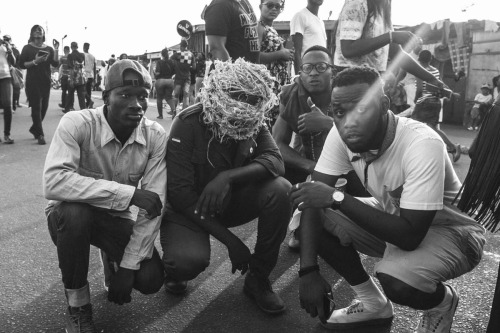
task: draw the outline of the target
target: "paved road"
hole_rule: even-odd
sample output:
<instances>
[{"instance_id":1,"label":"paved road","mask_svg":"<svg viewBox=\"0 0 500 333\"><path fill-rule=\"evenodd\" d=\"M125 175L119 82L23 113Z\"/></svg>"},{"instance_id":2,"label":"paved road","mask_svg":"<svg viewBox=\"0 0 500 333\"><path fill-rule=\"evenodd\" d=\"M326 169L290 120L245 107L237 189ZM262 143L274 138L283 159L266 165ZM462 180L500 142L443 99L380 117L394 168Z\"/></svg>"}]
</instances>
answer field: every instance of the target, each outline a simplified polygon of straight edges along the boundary
<instances>
[{"instance_id":1,"label":"paved road","mask_svg":"<svg viewBox=\"0 0 500 333\"><path fill-rule=\"evenodd\" d=\"M27 106L17 110L14 116L12 136L17 142L13 145L0 144L0 261L0 332L64 332L65 301L55 249L48 234L43 210L46 202L42 195L41 176L44 161L49 145L39 146L28 131L31 121ZM312 319L300 308L298 300L298 255L289 251L283 243L278 266L271 276L274 288L283 298L289 308L284 315L276 317L265 315L242 293L243 277L230 274L230 266L225 248L212 238L211 266L189 285L189 292L183 297L175 297L166 294L163 288L156 295L144 296L134 291L132 304L118 306L107 302L105 292L102 286L103 276L96 250L92 248L89 276L96 326L103 332L324 332L316 319ZM450 282L459 290L461 297L452 332L484 332L487 324L492 295L500 256L500 237L489 234L483 260L475 271ZM395 319L391 327L384 328L376 332L410 333L418 321L418 312L397 306ZM348 306L354 294L335 272L322 264L322 271L334 288L337 307ZM53 91L49 110L44 125L48 144L62 114L57 106L61 91ZM475 134L453 126L443 126L454 141L468 146ZM235 229L237 234L252 247L256 238L255 222ZM455 166L461 179L465 177L470 161L465 155ZM364 263L369 271L373 271L375 260L365 257ZM151 119L157 117L153 99L147 114ZM164 119L159 122L168 130L171 123L171 119ZM96 106L102 104L101 100L96 100Z\"/></svg>"}]
</instances>

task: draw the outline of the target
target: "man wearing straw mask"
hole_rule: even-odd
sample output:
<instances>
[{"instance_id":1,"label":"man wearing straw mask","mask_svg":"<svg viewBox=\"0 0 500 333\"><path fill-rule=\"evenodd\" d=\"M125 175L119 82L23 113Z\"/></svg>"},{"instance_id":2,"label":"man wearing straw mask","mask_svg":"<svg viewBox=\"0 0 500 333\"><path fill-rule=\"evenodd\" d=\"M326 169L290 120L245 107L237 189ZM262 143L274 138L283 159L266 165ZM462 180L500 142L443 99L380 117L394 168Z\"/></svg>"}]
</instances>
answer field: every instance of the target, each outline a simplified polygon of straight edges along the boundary
<instances>
[{"instance_id":1,"label":"man wearing straw mask","mask_svg":"<svg viewBox=\"0 0 500 333\"><path fill-rule=\"evenodd\" d=\"M362 326L389 324L393 316L393 302L423 311L422 318L415 332L449 332L459 299L454 287L444 282L471 271L480 261L484 244L484 228L451 204L461 185L448 156L442 139L431 129L420 122L395 116L388 108L389 102L383 91L383 85L376 70L366 67L352 67L339 73L333 81L332 102L335 125L327 137L322 154L315 168L312 182L298 184L292 188L291 200L302 212L300 234L301 245L300 292L301 306L312 316L319 315L321 321L329 329L356 329ZM332 290L319 273L317 254L323 257L353 288L358 300L348 307L328 313L323 312L324 295ZM355 198L334 188L338 175L354 169L373 198ZM375 273L385 293L380 291L361 263L358 251L370 256L383 258L375 265Z\"/></svg>"},{"instance_id":2,"label":"man wearing straw mask","mask_svg":"<svg viewBox=\"0 0 500 333\"><path fill-rule=\"evenodd\" d=\"M291 207L287 194L291 186L289 182L283 178L284 164L279 150L265 125L266 115L278 101L272 89L275 81L270 75L265 66L249 63L240 58L233 63L216 60L214 69L204 80L201 92L201 102L186 109L174 120L167 145L167 193L168 203L160 231L164 254L163 259L167 276L165 287L168 292L180 294L186 290L186 281L193 279L209 265L210 255L210 234L227 247L233 273L239 270L243 274L249 269L244 285L244 292L254 299L259 307L266 313L277 314L285 310L284 304L280 297L273 292L268 278L278 259L280 245L284 239L291 212ZM258 233L254 253L236 236L229 229L249 222L258 217Z\"/></svg>"}]
</instances>

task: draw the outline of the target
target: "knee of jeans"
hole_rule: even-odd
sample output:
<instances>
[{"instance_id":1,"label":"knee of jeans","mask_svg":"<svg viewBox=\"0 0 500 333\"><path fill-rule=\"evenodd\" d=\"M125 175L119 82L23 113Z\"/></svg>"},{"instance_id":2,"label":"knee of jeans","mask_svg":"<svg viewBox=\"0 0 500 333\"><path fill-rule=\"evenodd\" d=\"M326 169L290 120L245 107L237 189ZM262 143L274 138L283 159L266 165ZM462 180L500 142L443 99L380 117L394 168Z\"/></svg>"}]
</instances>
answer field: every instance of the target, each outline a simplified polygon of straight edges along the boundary
<instances>
[{"instance_id":1,"label":"knee of jeans","mask_svg":"<svg viewBox=\"0 0 500 333\"><path fill-rule=\"evenodd\" d=\"M58 231L70 231L76 234L88 228L93 217L93 211L89 205L80 203L62 202L57 209L59 215L58 224Z\"/></svg>"},{"instance_id":2,"label":"knee of jeans","mask_svg":"<svg viewBox=\"0 0 500 333\"><path fill-rule=\"evenodd\" d=\"M377 277L387 297L392 301L398 304L405 305L410 301L417 290L413 287L402 281L390 275L384 273L378 272Z\"/></svg>"},{"instance_id":3,"label":"knee of jeans","mask_svg":"<svg viewBox=\"0 0 500 333\"><path fill-rule=\"evenodd\" d=\"M163 265L158 255L145 263L141 264L141 269L136 272L134 288L143 294L151 294L155 293L159 291L163 284L165 275Z\"/></svg>"},{"instance_id":4,"label":"knee of jeans","mask_svg":"<svg viewBox=\"0 0 500 333\"><path fill-rule=\"evenodd\" d=\"M208 255L202 253L190 252L184 252L181 250L177 255L173 256L164 255L164 259L163 259L167 275L177 280L182 281L192 280L205 270L208 267L210 259Z\"/></svg>"}]
</instances>

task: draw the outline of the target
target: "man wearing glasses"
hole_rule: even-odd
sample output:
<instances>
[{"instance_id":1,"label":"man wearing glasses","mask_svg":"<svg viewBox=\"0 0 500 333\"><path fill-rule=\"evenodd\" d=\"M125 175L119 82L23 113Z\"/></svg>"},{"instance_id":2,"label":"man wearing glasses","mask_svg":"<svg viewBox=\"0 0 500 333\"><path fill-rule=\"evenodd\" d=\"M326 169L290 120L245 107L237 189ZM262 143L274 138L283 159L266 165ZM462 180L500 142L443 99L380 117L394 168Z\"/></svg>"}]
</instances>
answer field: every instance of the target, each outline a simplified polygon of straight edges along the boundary
<instances>
[{"instance_id":1,"label":"man wearing glasses","mask_svg":"<svg viewBox=\"0 0 500 333\"><path fill-rule=\"evenodd\" d=\"M332 74L332 54L323 46L314 46L305 51L300 70L300 77L293 83L283 87L280 97L280 113L273 128L273 136L281 152L285 165L285 178L293 184L305 181L307 177L313 172L323 148L324 143L329 132L333 125L333 120L330 102ZM345 176L348 180L347 192L361 197L366 193L358 178L353 172ZM298 249L299 241L293 235L288 244L291 249ZM301 146L294 142L295 148L290 146L294 132L300 138Z\"/></svg>"},{"instance_id":2,"label":"man wearing glasses","mask_svg":"<svg viewBox=\"0 0 500 333\"><path fill-rule=\"evenodd\" d=\"M295 73L299 73L300 67L302 63L302 58L304 55L306 50L315 45L319 45L325 47L327 46L327 37L324 22L318 17L319 7L323 4L323 0L308 0L307 7L296 13L293 17L290 23L290 32L294 44L295 52L295 60L294 65Z\"/></svg>"}]
</instances>

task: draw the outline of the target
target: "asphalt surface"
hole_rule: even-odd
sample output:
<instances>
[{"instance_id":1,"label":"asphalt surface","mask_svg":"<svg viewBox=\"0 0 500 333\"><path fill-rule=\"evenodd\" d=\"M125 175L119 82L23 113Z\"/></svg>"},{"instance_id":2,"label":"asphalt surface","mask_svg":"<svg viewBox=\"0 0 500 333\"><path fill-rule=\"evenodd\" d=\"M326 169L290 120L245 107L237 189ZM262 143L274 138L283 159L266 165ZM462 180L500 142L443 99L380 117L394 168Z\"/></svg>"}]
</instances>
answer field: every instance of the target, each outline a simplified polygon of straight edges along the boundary
<instances>
[{"instance_id":1,"label":"asphalt surface","mask_svg":"<svg viewBox=\"0 0 500 333\"><path fill-rule=\"evenodd\" d=\"M10 145L0 144L0 332L64 332L65 299L55 248L48 234L44 212L46 201L42 194L41 179L44 162L54 130L63 114L57 104L60 99L60 90L52 91L50 106L44 122L47 144L41 147L28 131L31 124L30 109L25 105L14 113L12 135L16 144ZM90 284L92 302L94 307L94 320L100 332L326 332L319 323L300 308L298 297L298 255L288 250L286 243L282 245L279 261L271 277L273 287L285 301L288 310L281 316L272 316L262 313L252 301L242 293L243 277L230 274L230 264L225 247L212 238L211 264L207 270L189 283L188 292L183 296L168 296L162 288L157 294L146 296L134 291L132 303L120 307L108 302L103 285L103 273L96 248L92 248L88 280ZM500 256L500 239L498 235L488 234L483 259L475 271L449 282L458 289L461 298L451 332L484 332L488 321ZM368 330L356 330L356 332L391 332L400 333L413 332L412 328L418 324L419 312L396 305L394 321L391 326ZM353 297L353 293L345 282L332 270L321 263L321 271L333 287L337 308L349 305ZM468 146L476 133L467 131L457 126L446 125L442 127L455 142ZM252 248L256 238L256 222L233 229ZM459 176L463 181L470 162L469 156L464 156L454 165ZM155 101L151 100L151 105L146 115L153 120L157 115ZM373 272L374 258L363 258L368 272ZM169 117L158 121L168 130L172 122ZM103 102L96 98L97 107ZM96 97L101 93L95 92Z\"/></svg>"}]
</instances>

